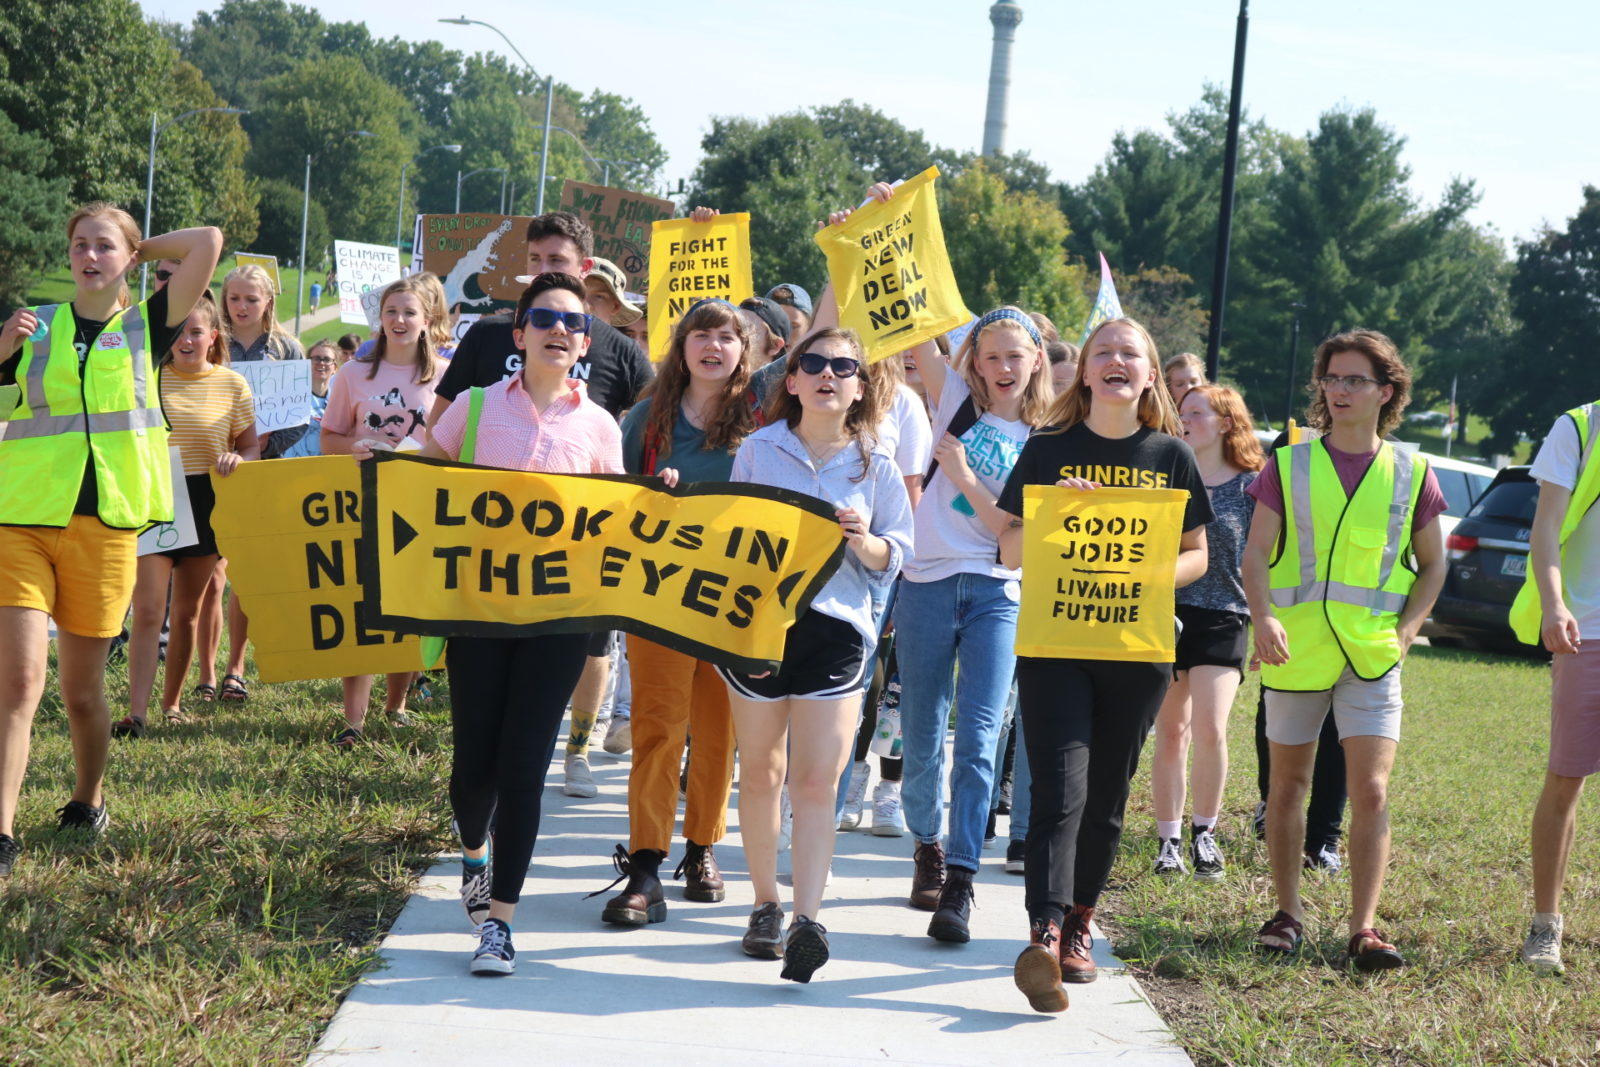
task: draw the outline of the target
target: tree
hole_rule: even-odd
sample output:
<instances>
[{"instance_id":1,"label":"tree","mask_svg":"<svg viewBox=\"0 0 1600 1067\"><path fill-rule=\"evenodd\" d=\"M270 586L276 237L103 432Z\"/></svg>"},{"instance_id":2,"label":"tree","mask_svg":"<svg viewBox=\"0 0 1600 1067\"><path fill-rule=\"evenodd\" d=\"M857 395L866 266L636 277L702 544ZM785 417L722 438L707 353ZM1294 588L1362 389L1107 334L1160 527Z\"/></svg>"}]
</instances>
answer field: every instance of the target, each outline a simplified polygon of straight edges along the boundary
<instances>
[{"instance_id":1,"label":"tree","mask_svg":"<svg viewBox=\"0 0 1600 1067\"><path fill-rule=\"evenodd\" d=\"M297 4L291 5L281 0L224 0L215 12L199 12L182 40L183 57L201 70L218 94L231 105L255 111L264 101L263 93L268 82L310 59L321 56L326 24L316 10ZM258 122L253 117L245 126L254 137Z\"/></svg>"},{"instance_id":2,"label":"tree","mask_svg":"<svg viewBox=\"0 0 1600 1067\"><path fill-rule=\"evenodd\" d=\"M305 202L302 188L277 179L267 179L258 186L260 226L258 235L248 250L277 257L281 262L297 260L299 255L301 226ZM323 252L332 245L332 237L326 213L321 204L312 200L307 216L306 237L307 258L313 269L320 265Z\"/></svg>"},{"instance_id":3,"label":"tree","mask_svg":"<svg viewBox=\"0 0 1600 1067\"><path fill-rule=\"evenodd\" d=\"M914 131L872 107L847 99L838 104L813 109L813 117L825 137L842 145L868 181L895 181L911 178L933 164L947 162L951 154L934 149L920 131Z\"/></svg>"},{"instance_id":4,"label":"tree","mask_svg":"<svg viewBox=\"0 0 1600 1067\"><path fill-rule=\"evenodd\" d=\"M158 233L195 225L214 225L222 229L230 248L248 248L255 238L258 224L256 197L246 178L245 162L249 146L237 116L213 113L191 116L165 130L160 137L154 177L154 197L151 232ZM222 102L196 67L179 59L167 81L162 118L193 109L222 106Z\"/></svg>"},{"instance_id":5,"label":"tree","mask_svg":"<svg viewBox=\"0 0 1600 1067\"><path fill-rule=\"evenodd\" d=\"M630 99L595 89L583 100L578 109L582 138L596 158L613 161L608 179L611 186L643 192L654 192L659 188L661 168L666 164L667 153L656 138L642 109Z\"/></svg>"},{"instance_id":6,"label":"tree","mask_svg":"<svg viewBox=\"0 0 1600 1067\"><path fill-rule=\"evenodd\" d=\"M63 228L71 208L68 179L53 174L50 146L37 134L23 133L4 113L0 113L0 172L7 176L0 184L0 311L8 314L13 307L24 305L29 289L44 273L65 263L66 236Z\"/></svg>"},{"instance_id":7,"label":"tree","mask_svg":"<svg viewBox=\"0 0 1600 1067\"><path fill-rule=\"evenodd\" d=\"M1185 351L1203 354L1210 316L1196 294L1192 279L1171 267L1157 267L1114 277L1120 303L1125 313L1140 321L1150 332L1163 361ZM1098 287L1098 281L1092 278L1091 285Z\"/></svg>"}]
</instances>

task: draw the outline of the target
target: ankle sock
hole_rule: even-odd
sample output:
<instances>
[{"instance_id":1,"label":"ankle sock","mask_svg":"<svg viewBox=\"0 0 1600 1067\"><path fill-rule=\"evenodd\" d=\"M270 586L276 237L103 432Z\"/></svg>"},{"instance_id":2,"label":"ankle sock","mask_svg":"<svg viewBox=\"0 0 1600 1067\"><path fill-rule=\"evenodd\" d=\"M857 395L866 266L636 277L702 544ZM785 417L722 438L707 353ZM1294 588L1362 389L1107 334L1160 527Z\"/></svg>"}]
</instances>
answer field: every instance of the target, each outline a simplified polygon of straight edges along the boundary
<instances>
[{"instance_id":1,"label":"ankle sock","mask_svg":"<svg viewBox=\"0 0 1600 1067\"><path fill-rule=\"evenodd\" d=\"M486 851L483 856L476 858L469 857L463 851L462 858L463 866L470 869L475 870L479 869L487 865L488 861L488 852Z\"/></svg>"},{"instance_id":2,"label":"ankle sock","mask_svg":"<svg viewBox=\"0 0 1600 1067\"><path fill-rule=\"evenodd\" d=\"M1192 818L1192 825L1194 830L1214 830L1219 817L1215 815L1204 817L1197 815Z\"/></svg>"},{"instance_id":3,"label":"ankle sock","mask_svg":"<svg viewBox=\"0 0 1600 1067\"><path fill-rule=\"evenodd\" d=\"M1543 924L1560 925L1562 920L1561 913L1545 913L1535 912L1533 916L1533 922L1536 924Z\"/></svg>"},{"instance_id":4,"label":"ankle sock","mask_svg":"<svg viewBox=\"0 0 1600 1067\"><path fill-rule=\"evenodd\" d=\"M1157 820L1158 837L1164 841L1181 837L1181 820Z\"/></svg>"}]
</instances>

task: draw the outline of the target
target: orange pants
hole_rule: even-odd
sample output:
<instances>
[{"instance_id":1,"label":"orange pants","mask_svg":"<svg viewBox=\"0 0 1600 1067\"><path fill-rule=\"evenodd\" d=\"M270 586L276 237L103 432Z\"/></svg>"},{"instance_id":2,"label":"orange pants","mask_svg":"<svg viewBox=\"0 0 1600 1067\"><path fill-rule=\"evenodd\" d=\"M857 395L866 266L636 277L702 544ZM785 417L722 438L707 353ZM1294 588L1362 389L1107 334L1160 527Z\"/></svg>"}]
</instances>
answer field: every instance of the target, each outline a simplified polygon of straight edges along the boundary
<instances>
[{"instance_id":1,"label":"orange pants","mask_svg":"<svg viewBox=\"0 0 1600 1067\"><path fill-rule=\"evenodd\" d=\"M711 664L630 634L626 640L632 683L632 762L629 779L630 852L645 849L670 852L676 818L678 779L687 733L693 734L683 835L697 844L712 845L724 837L734 762L735 742L727 686Z\"/></svg>"}]
</instances>

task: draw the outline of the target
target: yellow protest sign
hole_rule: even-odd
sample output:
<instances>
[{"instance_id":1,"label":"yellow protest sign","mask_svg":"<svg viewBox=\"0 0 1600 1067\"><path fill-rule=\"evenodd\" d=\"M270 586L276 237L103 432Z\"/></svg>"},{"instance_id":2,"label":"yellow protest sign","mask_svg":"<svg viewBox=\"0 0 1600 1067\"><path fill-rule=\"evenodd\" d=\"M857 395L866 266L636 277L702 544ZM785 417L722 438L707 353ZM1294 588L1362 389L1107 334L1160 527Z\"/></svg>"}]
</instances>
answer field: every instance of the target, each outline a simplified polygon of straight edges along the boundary
<instances>
[{"instance_id":1,"label":"yellow protest sign","mask_svg":"<svg viewBox=\"0 0 1600 1067\"><path fill-rule=\"evenodd\" d=\"M384 452L362 468L363 574L374 622L403 631L434 635L508 636L621 629L724 666L753 673L777 668L788 629L839 565L845 546L831 505L800 493L744 483L700 483L666 491L658 479L630 476L544 474L484 468Z\"/></svg>"},{"instance_id":2,"label":"yellow protest sign","mask_svg":"<svg viewBox=\"0 0 1600 1067\"><path fill-rule=\"evenodd\" d=\"M824 227L814 238L825 254L842 326L853 329L861 336L869 363L925 342L971 319L956 284L944 242L934 186L939 169L932 167L898 186L889 202L870 201L841 224Z\"/></svg>"},{"instance_id":3,"label":"yellow protest sign","mask_svg":"<svg viewBox=\"0 0 1600 1067\"><path fill-rule=\"evenodd\" d=\"M668 350L673 327L690 305L704 298L720 298L736 304L753 295L748 213L720 214L704 224L687 219L660 220L653 223L650 244L648 306L648 332L650 359L659 361Z\"/></svg>"},{"instance_id":4,"label":"yellow protest sign","mask_svg":"<svg viewBox=\"0 0 1600 1067\"><path fill-rule=\"evenodd\" d=\"M1175 653L1174 597L1176 564L1188 491L1184 490L1103 488L1087 491L1029 484L1024 488L1023 575L1015 651L1026 656L1171 663Z\"/></svg>"},{"instance_id":5,"label":"yellow protest sign","mask_svg":"<svg viewBox=\"0 0 1600 1067\"><path fill-rule=\"evenodd\" d=\"M236 253L235 258L237 267L252 265L261 267L268 275L272 281L275 293L282 293L281 277L276 256L267 254Z\"/></svg>"},{"instance_id":6,"label":"yellow protest sign","mask_svg":"<svg viewBox=\"0 0 1600 1067\"><path fill-rule=\"evenodd\" d=\"M420 641L373 627L364 607L358 560L359 516L359 476L356 463L347 455L244 463L227 479L212 475L217 499L212 521L222 555L228 560L228 576L248 615L257 666L263 681L276 682L415 670L421 667Z\"/></svg>"}]
</instances>

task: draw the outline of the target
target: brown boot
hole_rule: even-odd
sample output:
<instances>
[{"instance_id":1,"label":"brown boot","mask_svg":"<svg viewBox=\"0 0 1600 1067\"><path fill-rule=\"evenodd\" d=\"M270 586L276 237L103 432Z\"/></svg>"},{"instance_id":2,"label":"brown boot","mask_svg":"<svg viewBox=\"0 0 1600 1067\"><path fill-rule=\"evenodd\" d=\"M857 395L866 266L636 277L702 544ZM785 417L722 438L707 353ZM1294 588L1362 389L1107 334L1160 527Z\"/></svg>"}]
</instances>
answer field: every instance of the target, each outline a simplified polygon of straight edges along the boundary
<instances>
[{"instance_id":1,"label":"brown boot","mask_svg":"<svg viewBox=\"0 0 1600 1067\"><path fill-rule=\"evenodd\" d=\"M607 903L602 913L602 920L609 924L632 926L663 922L668 914L663 889L658 874L659 865L665 854L655 850L640 850L628 855L623 846L618 845L612 861L619 874L612 887L626 877L627 883L622 892Z\"/></svg>"},{"instance_id":2,"label":"brown boot","mask_svg":"<svg viewBox=\"0 0 1600 1067\"><path fill-rule=\"evenodd\" d=\"M1061 929L1055 922L1035 918L1031 924L1029 945L1020 953L1014 965L1014 981L1018 989L1025 994L1034 1010L1047 1013L1065 1011L1068 1006L1068 995L1062 983L1059 955L1061 944Z\"/></svg>"},{"instance_id":3,"label":"brown boot","mask_svg":"<svg viewBox=\"0 0 1600 1067\"><path fill-rule=\"evenodd\" d=\"M1064 981L1078 984L1093 982L1097 977L1097 970L1092 957L1093 940L1090 931L1090 922L1096 910L1092 907L1074 905L1068 914L1062 934L1060 957L1061 974Z\"/></svg>"},{"instance_id":4,"label":"brown boot","mask_svg":"<svg viewBox=\"0 0 1600 1067\"><path fill-rule=\"evenodd\" d=\"M946 871L942 844L938 841L930 843L918 843L914 855L915 868L909 902L909 906L918 910L937 911L945 881Z\"/></svg>"},{"instance_id":5,"label":"brown boot","mask_svg":"<svg viewBox=\"0 0 1600 1067\"><path fill-rule=\"evenodd\" d=\"M687 840L685 854L674 875L674 879L688 878L683 894L686 900L701 902L719 902L725 899L725 886L714 855L713 846L697 844Z\"/></svg>"}]
</instances>

